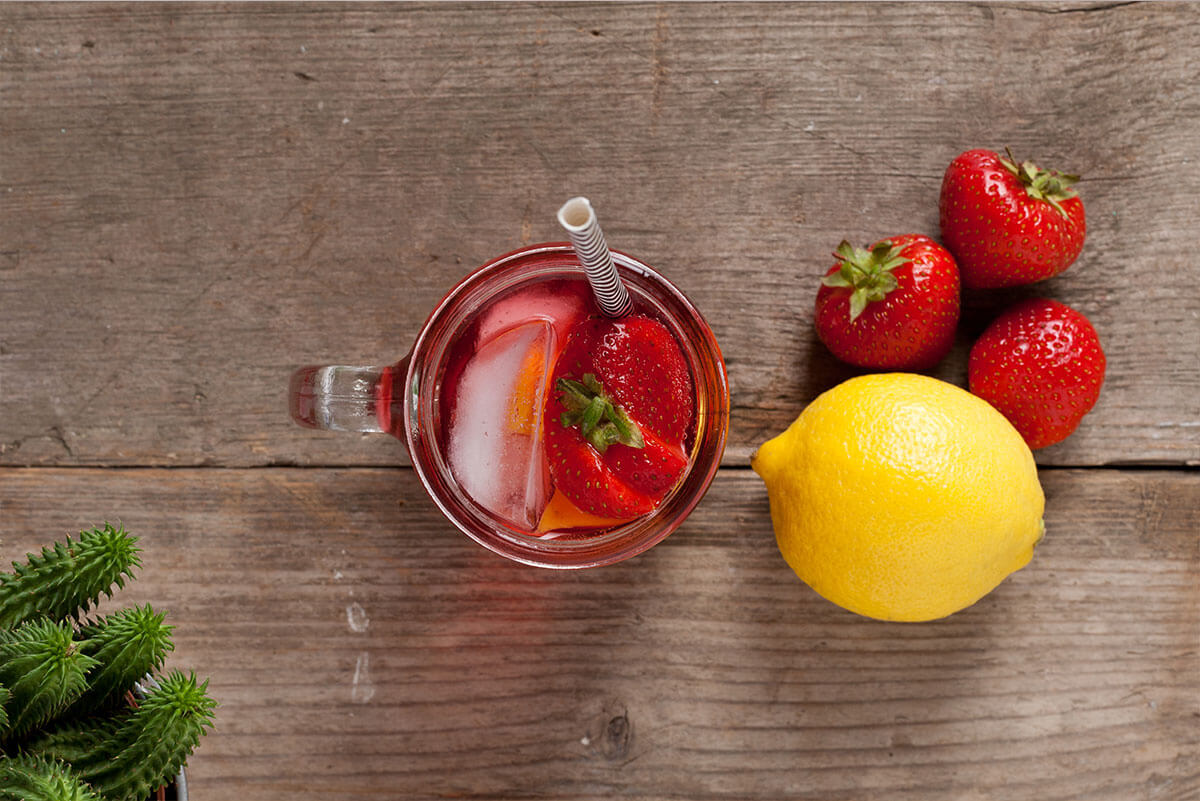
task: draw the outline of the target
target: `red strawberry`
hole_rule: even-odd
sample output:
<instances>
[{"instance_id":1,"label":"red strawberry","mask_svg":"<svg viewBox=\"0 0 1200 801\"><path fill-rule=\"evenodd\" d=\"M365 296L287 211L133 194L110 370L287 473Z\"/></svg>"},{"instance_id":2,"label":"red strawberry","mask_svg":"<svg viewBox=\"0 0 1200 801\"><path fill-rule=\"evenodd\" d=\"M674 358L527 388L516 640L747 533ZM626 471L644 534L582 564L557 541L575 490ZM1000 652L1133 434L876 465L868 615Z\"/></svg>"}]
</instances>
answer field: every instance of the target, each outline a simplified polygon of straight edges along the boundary
<instances>
[{"instance_id":1,"label":"red strawberry","mask_svg":"<svg viewBox=\"0 0 1200 801\"><path fill-rule=\"evenodd\" d=\"M553 371L553 392L547 401L543 421L548 462L554 486L582 510L601 517L627 519L650 513L685 472L688 461L683 442L692 424L695 400L691 377L679 346L665 326L649 317L634 315L615 320L591 316L574 327Z\"/></svg>"},{"instance_id":2,"label":"red strawberry","mask_svg":"<svg viewBox=\"0 0 1200 801\"><path fill-rule=\"evenodd\" d=\"M926 235L908 234L878 241L868 251L854 248L844 240L834 254L838 260L824 277L816 299L815 324L819 338L837 358L861 367L881 369L926 369L934 366L952 347L960 307L958 270L952 255Z\"/></svg>"},{"instance_id":3,"label":"red strawberry","mask_svg":"<svg viewBox=\"0 0 1200 801\"><path fill-rule=\"evenodd\" d=\"M1006 311L989 326L971 349L968 366L970 391L995 406L1022 435L1032 450L1060 442L1071 434L1097 401L1106 370L1106 359L1094 328L1082 314L1057 301L1035 298L1020 303Z\"/></svg>"},{"instance_id":4,"label":"red strawberry","mask_svg":"<svg viewBox=\"0 0 1200 801\"><path fill-rule=\"evenodd\" d=\"M988 150L974 149L963 153L953 160L945 172L940 194L940 220L942 240L957 260L964 286L971 288L993 288L1026 284L1053 277L1071 265L1079 254L1087 231L1083 203L1071 187L1079 177L1041 169L1030 160L1019 164Z\"/></svg>"}]
</instances>

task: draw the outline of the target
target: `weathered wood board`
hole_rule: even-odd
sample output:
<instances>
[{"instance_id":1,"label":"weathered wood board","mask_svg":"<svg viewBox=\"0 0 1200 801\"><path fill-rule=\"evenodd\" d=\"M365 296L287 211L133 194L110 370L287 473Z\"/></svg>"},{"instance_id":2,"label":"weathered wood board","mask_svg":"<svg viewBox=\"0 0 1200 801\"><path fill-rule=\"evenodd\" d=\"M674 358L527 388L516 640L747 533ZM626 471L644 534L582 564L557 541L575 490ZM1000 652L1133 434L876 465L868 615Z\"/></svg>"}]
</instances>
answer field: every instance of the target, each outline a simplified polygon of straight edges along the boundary
<instances>
[{"instance_id":1,"label":"weathered wood board","mask_svg":"<svg viewBox=\"0 0 1200 801\"><path fill-rule=\"evenodd\" d=\"M860 243L911 229L936 234L941 171L955 154L973 145L1002 148L1083 174L1090 235L1079 263L1054 281L1019 292L969 296L960 345L936 374L964 385L966 351L992 314L1019 294L1046 293L1078 308L1094 320L1109 355L1109 376L1099 406L1072 440L1038 455L1043 464L1200 463L1200 289L1192 239L1200 187L1200 7L1190 4L1028 5L736 4L303 5L3 4L0 22L0 464L243 465L405 464L395 443L312 435L289 424L284 397L288 372L303 363L384 363L403 356L429 309L464 272L525 242L561 239L553 214L562 199L582 192L594 199L611 242L657 265L705 310L724 348L735 398L727 463L737 465L817 394L851 373L825 352L810 327L816 280L843 236Z\"/></svg>"},{"instance_id":2,"label":"weathered wood board","mask_svg":"<svg viewBox=\"0 0 1200 801\"><path fill-rule=\"evenodd\" d=\"M1200 280L1193 241L1200 186L1200 5L1116 4L571 3L451 4L0 4L0 564L91 523L118 519L142 538L146 569L118 602L164 605L178 629L172 664L212 676L219 726L189 763L194 798L431 798L1198 799L1200 792ZM1081 174L1090 230L1081 260L1061 277L1023 290L966 294L959 343L935 375L963 386L968 347L995 313L1017 298L1044 293L1084 311L1100 331L1110 365L1100 404L1066 443L1039 451L1050 531L1033 562L977 605L940 623L894 626L856 617L824 601L792 576L774 546L764 491L746 457L821 392L854 373L825 352L812 330L810 304L834 246L912 230L936 234L940 174L960 150L1002 147ZM562 239L553 211L575 193L592 197L611 243L661 268L705 311L726 355L734 401L725 469L685 527L648 554L605 569L564 574L512 565L469 542L437 514L394 439L306 432L286 418L287 374L304 363L385 363L401 357L439 297L473 266L526 243Z\"/></svg>"},{"instance_id":3,"label":"weathered wood board","mask_svg":"<svg viewBox=\"0 0 1200 801\"><path fill-rule=\"evenodd\" d=\"M116 516L142 540L144 569L118 602L163 605L178 628L172 664L209 675L220 706L216 731L194 755L189 770L197 798L385 798L560 798L1082 799L1193 798L1200 790L1200 485L1191 474L1172 471L1045 470L1048 534L1031 563L976 605L941 622L892 625L857 617L824 601L792 575L775 548L762 485L750 471L724 470L698 510L677 533L650 552L620 565L578 573L528 569L496 557L449 528L408 469L34 469L0 473L4 561L87 524Z\"/></svg>"}]
</instances>

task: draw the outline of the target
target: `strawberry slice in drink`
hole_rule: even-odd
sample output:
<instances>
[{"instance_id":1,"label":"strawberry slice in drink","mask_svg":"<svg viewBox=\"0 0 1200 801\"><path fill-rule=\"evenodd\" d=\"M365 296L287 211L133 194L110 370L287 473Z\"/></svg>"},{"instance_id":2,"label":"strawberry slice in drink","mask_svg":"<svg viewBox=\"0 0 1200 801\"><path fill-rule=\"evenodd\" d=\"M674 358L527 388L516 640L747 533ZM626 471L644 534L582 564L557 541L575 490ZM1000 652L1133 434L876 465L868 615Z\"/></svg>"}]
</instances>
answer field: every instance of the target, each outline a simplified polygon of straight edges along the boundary
<instances>
[{"instance_id":1,"label":"strawberry slice in drink","mask_svg":"<svg viewBox=\"0 0 1200 801\"><path fill-rule=\"evenodd\" d=\"M582 512L601 518L625 521L650 513L680 479L689 465L684 441L692 425L695 405L693 383L680 347L663 324L640 314L613 320L593 316L577 323L555 365L543 417L544 441L549 469L555 488Z\"/></svg>"}]
</instances>

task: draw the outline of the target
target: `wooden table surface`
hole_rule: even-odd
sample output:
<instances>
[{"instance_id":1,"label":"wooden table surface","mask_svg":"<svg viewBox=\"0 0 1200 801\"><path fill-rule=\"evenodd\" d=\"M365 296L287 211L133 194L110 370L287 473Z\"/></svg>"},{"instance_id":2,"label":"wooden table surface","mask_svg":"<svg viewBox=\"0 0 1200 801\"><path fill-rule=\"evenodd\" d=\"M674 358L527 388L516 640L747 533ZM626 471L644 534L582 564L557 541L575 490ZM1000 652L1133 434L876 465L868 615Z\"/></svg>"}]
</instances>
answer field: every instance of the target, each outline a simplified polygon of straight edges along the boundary
<instances>
[{"instance_id":1,"label":"wooden table surface","mask_svg":"<svg viewBox=\"0 0 1200 801\"><path fill-rule=\"evenodd\" d=\"M1200 204L1200 5L1113 3L1098 5L964 4L0 5L0 557L5 564L44 542L109 519L142 537L144 570L117 601L162 604L177 627L173 665L211 676L219 722L188 764L193 799L491 798L772 799L1200 799L1200 283L1195 230ZM1090 227L1082 257L1066 274L1033 288L967 295L959 343L935 375L963 386L968 345L1002 306L1035 293L1061 299L1091 317L1108 353L1108 377L1098 406L1069 441L1037 452L1049 531L1033 562L972 608L933 624L886 624L857 617L824 601L792 575L775 548L764 490L747 457L822 391L856 373L827 354L812 332L812 298L833 246L914 230L937 235L937 195L944 166L962 149L1003 148L1081 174ZM661 268L707 315L727 358L734 402L724 466L698 510L669 540L635 560L593 571L551 572L508 563L456 533L428 500L395 439L300 430L286 416L286 377L300 363L389 363L405 353L431 306L470 268L525 243L562 239L553 212L574 193L592 197L611 243Z\"/></svg>"}]
</instances>

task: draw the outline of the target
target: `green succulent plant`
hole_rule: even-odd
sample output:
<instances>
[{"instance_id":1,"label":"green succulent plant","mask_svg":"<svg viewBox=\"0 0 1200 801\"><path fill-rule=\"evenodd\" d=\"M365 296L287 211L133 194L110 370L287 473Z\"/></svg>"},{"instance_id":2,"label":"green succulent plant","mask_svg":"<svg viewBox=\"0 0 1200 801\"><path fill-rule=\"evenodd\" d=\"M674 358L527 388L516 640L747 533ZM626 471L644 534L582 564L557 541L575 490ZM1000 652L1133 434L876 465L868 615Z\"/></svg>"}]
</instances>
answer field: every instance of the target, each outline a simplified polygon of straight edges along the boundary
<instances>
[{"instance_id":1,"label":"green succulent plant","mask_svg":"<svg viewBox=\"0 0 1200 801\"><path fill-rule=\"evenodd\" d=\"M208 682L177 670L159 674L173 645L165 614L145 604L92 619L80 619L103 595L109 597L141 566L136 540L121 528L105 524L29 555L25 564L13 563L13 573L0 573L0 801L141 801L176 776L205 733L212 728L215 702L208 694Z\"/></svg>"},{"instance_id":2,"label":"green succulent plant","mask_svg":"<svg viewBox=\"0 0 1200 801\"><path fill-rule=\"evenodd\" d=\"M65 543L55 543L42 549L41 555L27 554L27 564L13 563L13 574L0 573L0 629L11 629L23 622L43 617L56 620L75 616L97 602L102 594L111 597L114 585L122 589L126 578L133 578L132 568L141 566L136 540L119 527L106 525L81 532L76 542L68 536Z\"/></svg>"},{"instance_id":3,"label":"green succulent plant","mask_svg":"<svg viewBox=\"0 0 1200 801\"><path fill-rule=\"evenodd\" d=\"M74 638L74 630L69 623L44 619L25 623L14 630L0 633L0 684L8 689L10 696L6 704L8 724L4 732L0 733L0 742L7 742L49 722L80 696L86 687L85 674L98 663L83 653Z\"/></svg>"},{"instance_id":4,"label":"green succulent plant","mask_svg":"<svg viewBox=\"0 0 1200 801\"><path fill-rule=\"evenodd\" d=\"M85 784L61 761L24 755L11 757L0 757L0 801L103 801L102 797Z\"/></svg>"},{"instance_id":5,"label":"green succulent plant","mask_svg":"<svg viewBox=\"0 0 1200 801\"><path fill-rule=\"evenodd\" d=\"M170 636L174 627L164 625L165 613L157 613L148 605L123 610L80 626L81 649L84 654L96 660L98 664L88 675L88 687L72 707L73 712L89 711L122 703L123 694L144 676L156 672L163 666L167 653L174 648Z\"/></svg>"}]
</instances>

